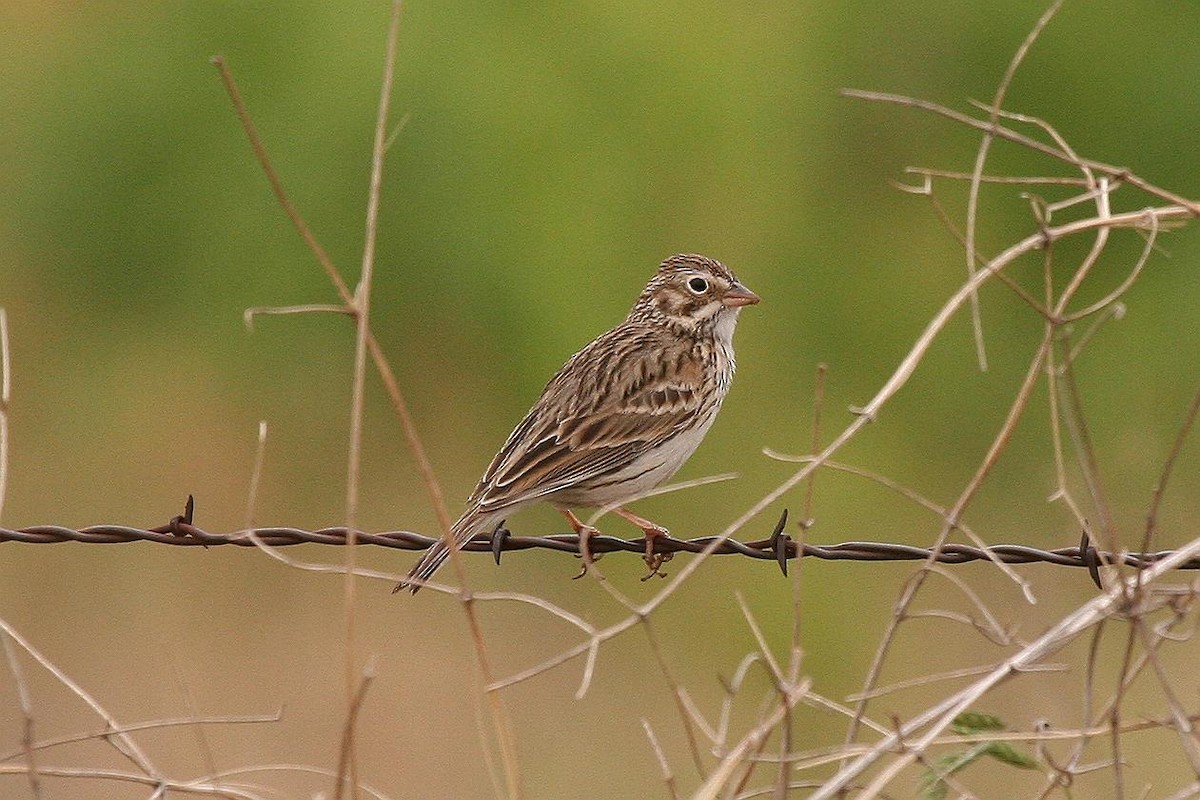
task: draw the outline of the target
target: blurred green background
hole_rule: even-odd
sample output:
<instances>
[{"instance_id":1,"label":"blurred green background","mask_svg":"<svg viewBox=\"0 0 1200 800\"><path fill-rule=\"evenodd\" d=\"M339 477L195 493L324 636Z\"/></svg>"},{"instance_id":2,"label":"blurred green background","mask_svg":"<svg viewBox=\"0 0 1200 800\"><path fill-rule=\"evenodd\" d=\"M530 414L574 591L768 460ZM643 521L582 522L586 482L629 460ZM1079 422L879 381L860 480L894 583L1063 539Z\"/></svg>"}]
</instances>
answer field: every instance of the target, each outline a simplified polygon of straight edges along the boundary
<instances>
[{"instance_id":1,"label":"blurred green background","mask_svg":"<svg viewBox=\"0 0 1200 800\"><path fill-rule=\"evenodd\" d=\"M718 531L795 470L759 450L807 451L816 364L828 363L827 436L850 420L844 408L868 401L963 275L963 257L924 199L894 190L907 164L970 170L977 137L916 112L839 98L843 86L895 91L966 108L967 99L986 100L1045 4L931 2L411 4L404 9L394 108L409 119L387 158L372 323L399 376L455 514L491 455L565 357L621 318L660 259L676 251L702 252L726 261L764 300L741 317L738 376L719 422L680 479L734 470L741 479L642 502L637 508L685 537ZM198 525L218 531L242 527L258 420L271 426L256 523L318 527L343 520L353 329L344 317L264 318L248 333L240 318L245 307L334 302L337 297L272 197L208 57L226 56L290 195L351 284L357 277L387 4L16 3L0 12L0 292L12 333L11 475L2 524L162 524L194 493ZM0 613L123 720L286 710L283 723L254 727L175 731L147 737L152 753L176 775L247 765L288 762L334 767L344 702L341 581L289 569L251 550L9 545L0 546ZM1050 120L1080 153L1122 166L1187 197L1200 197L1200 6L1193 3L1068 2L1027 57L1006 107ZM475 663L459 605L441 594L393 597L385 584L361 585L358 655L378 656L379 674L362 715L361 775L394 797L480 797L492 792L477 732ZM1078 367L1109 498L1128 542L1140 533L1150 492L1196 382L1200 288L1195 232L1171 233L1128 298L1129 314L1099 333ZM604 647L591 694L576 702L577 662L508 691L530 798L663 796L662 784L638 719L653 723L685 788L695 783L673 706L640 632ZM977 371L966 319L954 321L911 383L838 459L893 476L942 504L952 502L988 447L1040 337L1041 321L1007 290L982 293L991 370ZM713 561L654 618L677 677L715 717L725 677L754 643L731 595L741 590L777 648L786 646L791 624L790 588L772 565L727 557ZM804 662L818 692L840 699L857 688L911 565L804 564ZM967 517L989 540L1067 547L1079 537L1063 507L1045 503L1054 486L1044 386L1011 448ZM370 379L360 526L433 531L436 521L377 379ZM937 520L862 480L829 474L819 481L811 539L929 542ZM533 552L469 560L473 587L539 593L602 624L622 612L564 556ZM1027 639L1093 594L1086 575L1026 566L1041 603L1033 608L991 567L957 569ZM526 606L481 609L497 673L508 675L578 641L576 631ZM1006 651L944 621L906 627L884 682L995 660ZM1014 726L1078 724L1079 674L1015 682L988 705ZM98 727L68 693L27 662L39 737ZM986 192L979 248L991 254L1033 230L1019 187ZM1196 535L1198 458L1185 454L1162 518L1164 549ZM1098 298L1123 278L1142 242L1119 234L1082 298ZM1154 773L1166 787L1187 777L1174 749L1138 751L1131 742L1132 782ZM1066 168L997 144L988 170L1068 175ZM664 584L642 583L639 559L612 556L602 564L616 586L641 599ZM797 735L806 749L840 742L838 719L805 712ZM13 681L0 677L0 752L20 743ZM136 786L57 781L53 797L141 797ZM329 781L276 774L253 777L289 796L308 796ZM112 764L96 744L45 755L44 765ZM522 534L562 531L554 512L534 508L510 522ZM941 688L880 700L878 714L910 714ZM1034 788L1039 777L981 770L978 787ZM362 551L360 563L403 573L412 555ZM921 606L961 608L961 597L938 585ZM1030 258L1012 273L1037 291L1041 264ZM963 189L945 185L941 196L961 224ZM24 778L0 776L0 794L25 797ZM335 563L343 554L310 546L290 554ZM1133 210L1151 201L1123 188L1113 206ZM742 535L767 536L777 508ZM1162 712L1148 691L1143 713Z\"/></svg>"}]
</instances>

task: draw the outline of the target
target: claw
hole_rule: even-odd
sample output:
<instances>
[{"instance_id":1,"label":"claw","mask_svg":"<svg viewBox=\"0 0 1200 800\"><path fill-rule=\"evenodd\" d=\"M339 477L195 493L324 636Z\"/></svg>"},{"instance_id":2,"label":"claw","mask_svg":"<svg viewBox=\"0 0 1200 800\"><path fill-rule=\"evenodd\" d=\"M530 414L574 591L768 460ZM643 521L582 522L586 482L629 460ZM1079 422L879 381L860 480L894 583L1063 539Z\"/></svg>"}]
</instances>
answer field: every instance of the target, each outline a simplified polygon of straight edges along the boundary
<instances>
[{"instance_id":1,"label":"claw","mask_svg":"<svg viewBox=\"0 0 1200 800\"><path fill-rule=\"evenodd\" d=\"M586 575L590 567L598 557L594 558L590 551L590 539L600 533L596 528L580 521L576 515L568 508L557 508L566 518L578 537L579 554L582 560L581 571L572 578L576 580Z\"/></svg>"},{"instance_id":2,"label":"claw","mask_svg":"<svg viewBox=\"0 0 1200 800\"><path fill-rule=\"evenodd\" d=\"M657 575L665 578L665 574L660 571L662 565L673 557L674 553L655 553L655 548L657 540L664 537L669 538L669 530L647 522L643 529L645 542L643 559L649 569L649 573L641 579L643 582Z\"/></svg>"},{"instance_id":3,"label":"claw","mask_svg":"<svg viewBox=\"0 0 1200 800\"><path fill-rule=\"evenodd\" d=\"M578 532L579 538L579 556L582 562L580 572L571 579L577 580L587 574L591 566L601 558L602 554L593 556L590 550L590 541L592 537L600 535L599 530L591 526L583 524Z\"/></svg>"},{"instance_id":4,"label":"claw","mask_svg":"<svg viewBox=\"0 0 1200 800\"><path fill-rule=\"evenodd\" d=\"M642 530L645 538L645 546L643 559L651 571L640 580L644 581L656 575L666 577L660 571L662 564L669 560L673 553L655 553L655 540L670 536L668 530L623 508L618 508L613 511Z\"/></svg>"},{"instance_id":5,"label":"claw","mask_svg":"<svg viewBox=\"0 0 1200 800\"><path fill-rule=\"evenodd\" d=\"M661 566L665 563L669 561L674 557L674 553L652 553L653 538L647 537L647 552L644 559L649 568L649 572L639 580L643 582L647 581L656 576L660 578L666 578L667 574L661 571Z\"/></svg>"}]
</instances>

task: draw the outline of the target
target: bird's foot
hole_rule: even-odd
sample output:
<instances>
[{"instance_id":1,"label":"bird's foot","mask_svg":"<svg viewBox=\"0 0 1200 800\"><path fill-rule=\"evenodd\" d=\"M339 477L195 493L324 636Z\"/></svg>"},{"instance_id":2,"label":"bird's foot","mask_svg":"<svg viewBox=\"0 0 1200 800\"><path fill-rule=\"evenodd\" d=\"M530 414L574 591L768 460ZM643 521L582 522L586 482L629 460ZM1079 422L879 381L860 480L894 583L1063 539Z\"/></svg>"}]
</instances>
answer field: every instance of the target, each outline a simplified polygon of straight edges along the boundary
<instances>
[{"instance_id":1,"label":"bird's foot","mask_svg":"<svg viewBox=\"0 0 1200 800\"><path fill-rule=\"evenodd\" d=\"M579 523L576 531L578 538L579 556L582 562L580 572L572 578L576 580L585 576L593 563L599 559L600 555L593 556L590 550L590 541L592 537L600 535L599 529L585 523Z\"/></svg>"},{"instance_id":2,"label":"bird's foot","mask_svg":"<svg viewBox=\"0 0 1200 800\"><path fill-rule=\"evenodd\" d=\"M665 578L665 574L661 572L661 566L672 557L673 553L655 553L655 540L670 536L668 529L658 525L624 508L616 508L615 513L641 529L645 538L644 560L651 571L640 580L645 581L656 575Z\"/></svg>"},{"instance_id":3,"label":"bird's foot","mask_svg":"<svg viewBox=\"0 0 1200 800\"><path fill-rule=\"evenodd\" d=\"M669 561L674 557L674 553L658 553L643 557L649 568L649 572L640 579L643 582L647 581L656 576L660 578L667 578L667 573L661 571L661 566L665 563Z\"/></svg>"},{"instance_id":4,"label":"bird's foot","mask_svg":"<svg viewBox=\"0 0 1200 800\"><path fill-rule=\"evenodd\" d=\"M655 553L655 542L660 538L669 536L669 530L656 525L648 525L643 527L645 546L643 559L649 569L648 573L640 579L644 582L656 576L664 579L667 575L661 571L662 565L673 558L674 553Z\"/></svg>"}]
</instances>

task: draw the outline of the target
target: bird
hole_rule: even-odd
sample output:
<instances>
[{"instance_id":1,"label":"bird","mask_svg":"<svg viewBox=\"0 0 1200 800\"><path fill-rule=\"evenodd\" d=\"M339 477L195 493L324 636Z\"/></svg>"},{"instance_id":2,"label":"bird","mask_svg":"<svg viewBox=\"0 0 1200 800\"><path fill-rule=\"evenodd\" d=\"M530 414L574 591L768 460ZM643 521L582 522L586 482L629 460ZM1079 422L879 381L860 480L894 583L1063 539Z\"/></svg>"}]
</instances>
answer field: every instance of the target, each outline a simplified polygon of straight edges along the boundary
<instances>
[{"instance_id":1,"label":"bird","mask_svg":"<svg viewBox=\"0 0 1200 800\"><path fill-rule=\"evenodd\" d=\"M624 503L646 494L673 476L698 447L714 421L728 391L735 369L733 337L741 308L761 301L721 261L698 254L675 254L663 261L642 291L625 319L572 355L544 387L542 393L493 458L467 502L466 510L450 529L452 547L459 548L478 534L492 534L511 512L537 502L548 502L561 512L579 536L585 571L589 560L587 541L597 530L579 520L572 508L607 507L642 530L649 564L655 538L666 535L668 530L623 508ZM442 537L427 550L393 591L407 588L415 594L449 557L451 543Z\"/></svg>"}]
</instances>

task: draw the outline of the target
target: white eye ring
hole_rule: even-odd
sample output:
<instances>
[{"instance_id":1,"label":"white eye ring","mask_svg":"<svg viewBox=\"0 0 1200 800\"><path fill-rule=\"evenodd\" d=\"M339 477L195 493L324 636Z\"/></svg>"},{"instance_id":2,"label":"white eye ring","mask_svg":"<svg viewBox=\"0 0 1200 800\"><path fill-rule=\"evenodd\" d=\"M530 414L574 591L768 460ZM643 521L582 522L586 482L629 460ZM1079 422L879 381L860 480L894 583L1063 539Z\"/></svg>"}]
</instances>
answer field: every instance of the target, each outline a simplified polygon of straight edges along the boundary
<instances>
[{"instance_id":1,"label":"white eye ring","mask_svg":"<svg viewBox=\"0 0 1200 800\"><path fill-rule=\"evenodd\" d=\"M686 284L689 291L696 295L703 295L709 288L709 283L704 277L696 276L689 279Z\"/></svg>"}]
</instances>

